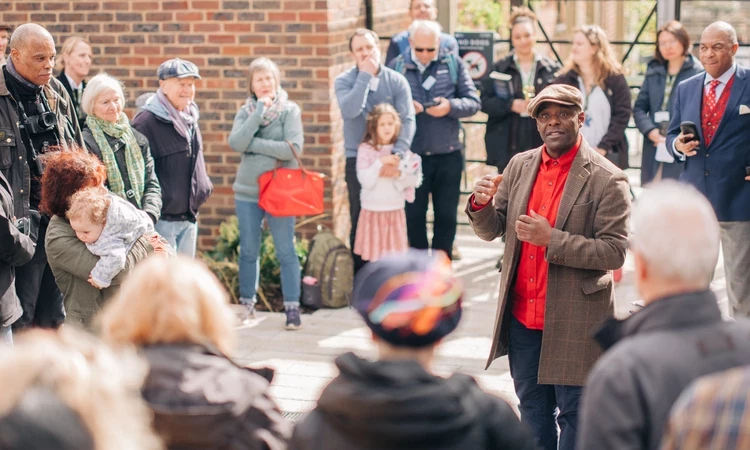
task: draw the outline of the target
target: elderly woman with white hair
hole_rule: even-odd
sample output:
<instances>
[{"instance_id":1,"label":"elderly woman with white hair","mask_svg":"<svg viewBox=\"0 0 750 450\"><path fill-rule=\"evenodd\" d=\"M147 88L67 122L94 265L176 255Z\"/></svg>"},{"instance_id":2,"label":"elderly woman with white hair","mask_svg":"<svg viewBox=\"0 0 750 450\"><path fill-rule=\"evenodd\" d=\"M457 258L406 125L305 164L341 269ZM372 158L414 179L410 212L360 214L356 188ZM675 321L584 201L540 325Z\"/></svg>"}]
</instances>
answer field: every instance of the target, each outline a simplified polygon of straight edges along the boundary
<instances>
[{"instance_id":1,"label":"elderly woman with white hair","mask_svg":"<svg viewBox=\"0 0 750 450\"><path fill-rule=\"evenodd\" d=\"M281 268L281 284L286 317L286 329L296 329L301 326L299 309L300 287L300 265L294 244L295 217L275 217L267 213L258 204L259 198L258 177L263 173L274 169L278 160L285 167L298 167L291 146L300 154L304 142L300 108L296 103L288 100L287 94L280 85L280 74L277 65L267 58L257 58L250 64L248 77L249 95L245 103L236 114L228 142L232 149L243 154L233 187L235 192L236 212L239 222L241 246L240 255L240 302L248 307L248 315L253 315L257 289L259 252L261 244L262 222L265 217L270 229Z\"/></svg>"},{"instance_id":2,"label":"elderly woman with white hair","mask_svg":"<svg viewBox=\"0 0 750 450\"><path fill-rule=\"evenodd\" d=\"M151 155L148 139L132 127L123 109L125 102L122 84L116 79L106 74L100 74L90 79L82 99L82 108L87 115L86 122L87 127L83 131L84 142L88 151L97 156L105 166L107 171L107 186L110 191L128 201L137 208L147 213L154 223L158 222L162 206L161 189L154 168L154 161Z\"/></svg>"}]
</instances>

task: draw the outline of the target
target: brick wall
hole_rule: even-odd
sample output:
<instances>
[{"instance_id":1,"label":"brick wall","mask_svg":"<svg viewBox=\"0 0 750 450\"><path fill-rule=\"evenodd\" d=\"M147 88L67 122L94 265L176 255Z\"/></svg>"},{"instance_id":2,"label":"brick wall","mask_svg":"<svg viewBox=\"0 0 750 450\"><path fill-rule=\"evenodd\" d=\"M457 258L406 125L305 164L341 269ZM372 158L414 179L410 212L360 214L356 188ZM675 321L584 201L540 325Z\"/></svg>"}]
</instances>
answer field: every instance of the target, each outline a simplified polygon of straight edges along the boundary
<instances>
[{"instance_id":1,"label":"brick wall","mask_svg":"<svg viewBox=\"0 0 750 450\"><path fill-rule=\"evenodd\" d=\"M92 43L94 56L91 76L103 70L124 82L130 107L139 95L157 90L156 69L163 61L175 57L189 59L199 66L203 78L197 85L197 102L201 110L201 123L208 171L215 186L215 193L201 210L200 227L200 248L211 248L223 218L234 213L232 185L239 157L226 143L234 115L247 96L246 68L254 57L267 56L280 65L283 86L301 107L305 133L304 162L313 169L329 175L326 185L326 211L331 215L324 222L343 237L348 231L348 204L343 176L344 169L342 123L333 92L333 82L336 76L351 65L347 40L355 28L364 25L364 2L360 0L267 0L241 1L230 0L72 1L18 1L0 2L1 22L17 25L33 21L44 26L52 33L59 48L64 39L73 34L82 35ZM408 0L373 0L375 30L381 35L390 35L407 26ZM133 108L127 110L132 118Z\"/></svg>"}]
</instances>

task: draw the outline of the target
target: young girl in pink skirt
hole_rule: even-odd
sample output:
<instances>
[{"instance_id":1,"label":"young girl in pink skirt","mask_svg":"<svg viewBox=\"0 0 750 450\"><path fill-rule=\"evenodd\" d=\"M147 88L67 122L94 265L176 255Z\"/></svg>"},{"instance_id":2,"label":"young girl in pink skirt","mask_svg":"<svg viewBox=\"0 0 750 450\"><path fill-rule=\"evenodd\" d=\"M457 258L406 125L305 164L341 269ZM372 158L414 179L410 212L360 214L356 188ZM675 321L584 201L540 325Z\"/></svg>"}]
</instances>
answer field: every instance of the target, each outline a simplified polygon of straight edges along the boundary
<instances>
[{"instance_id":1,"label":"young girl in pink skirt","mask_svg":"<svg viewBox=\"0 0 750 450\"><path fill-rule=\"evenodd\" d=\"M388 253L405 252L408 248L405 212L405 201L414 202L415 188L421 184L421 158L408 150L402 157L392 154L393 147L399 135L401 124L397 111L389 104L378 104L368 116L366 134L358 149L356 166L358 179L361 185L361 211L356 232L354 253L360 255L364 261L376 261Z\"/></svg>"}]
</instances>

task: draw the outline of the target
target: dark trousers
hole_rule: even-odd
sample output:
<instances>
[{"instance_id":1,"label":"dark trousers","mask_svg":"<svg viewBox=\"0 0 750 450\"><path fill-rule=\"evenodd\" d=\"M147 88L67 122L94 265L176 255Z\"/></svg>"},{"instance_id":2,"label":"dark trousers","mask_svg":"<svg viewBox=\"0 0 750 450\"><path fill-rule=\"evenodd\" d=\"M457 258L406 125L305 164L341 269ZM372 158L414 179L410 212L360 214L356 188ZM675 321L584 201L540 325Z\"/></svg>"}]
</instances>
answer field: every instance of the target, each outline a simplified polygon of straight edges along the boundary
<instances>
[{"instance_id":1,"label":"dark trousers","mask_svg":"<svg viewBox=\"0 0 750 450\"><path fill-rule=\"evenodd\" d=\"M463 157L460 151L455 151L447 154L422 156L423 183L417 190L414 203L406 203L407 230L409 246L418 249L429 249L426 218L431 194L434 214L432 249L443 250L451 258L457 223L457 211L460 193L460 185L463 169Z\"/></svg>"},{"instance_id":2,"label":"dark trousers","mask_svg":"<svg viewBox=\"0 0 750 450\"><path fill-rule=\"evenodd\" d=\"M583 388L579 386L551 385L541 385L537 383L543 331L528 329L513 316L510 325L508 354L511 375L513 379L515 390L520 402L521 421L532 428L541 450L558 450L558 434L556 424L560 427L559 450L574 450L575 446L579 401Z\"/></svg>"},{"instance_id":3,"label":"dark trousers","mask_svg":"<svg viewBox=\"0 0 750 450\"><path fill-rule=\"evenodd\" d=\"M360 194L361 190L361 185L357 177L356 170L356 158L346 158L345 175L345 180L347 184L348 194L350 209L350 221L351 225L350 236L350 248L352 251L355 272L362 268L366 262L362 260L361 256L353 253L356 235L357 226L361 208Z\"/></svg>"},{"instance_id":4,"label":"dark trousers","mask_svg":"<svg viewBox=\"0 0 750 450\"><path fill-rule=\"evenodd\" d=\"M16 291L23 309L23 314L13 325L13 330L19 330L30 327L56 328L63 324L65 317L63 302L63 297L57 285L53 274L47 262L45 246L45 238L49 219L43 215L40 223L35 254L29 263L16 268Z\"/></svg>"}]
</instances>

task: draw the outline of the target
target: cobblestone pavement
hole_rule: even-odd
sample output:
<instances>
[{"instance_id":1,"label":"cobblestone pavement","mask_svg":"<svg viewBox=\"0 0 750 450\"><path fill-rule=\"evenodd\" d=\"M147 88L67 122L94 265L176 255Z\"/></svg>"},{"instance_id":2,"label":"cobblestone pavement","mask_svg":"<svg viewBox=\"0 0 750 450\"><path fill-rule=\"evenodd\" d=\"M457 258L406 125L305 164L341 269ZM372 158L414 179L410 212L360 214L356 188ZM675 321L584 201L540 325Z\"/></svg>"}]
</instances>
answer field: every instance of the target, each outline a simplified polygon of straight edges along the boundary
<instances>
[{"instance_id":1,"label":"cobblestone pavement","mask_svg":"<svg viewBox=\"0 0 750 450\"><path fill-rule=\"evenodd\" d=\"M310 410L322 389L338 373L332 361L339 354L351 351L369 358L375 355L369 332L354 310L344 308L336 310L320 310L311 315L302 315L303 329L296 331L284 331L284 313L258 313L257 318L250 323L239 328L239 343L235 358L242 364L273 367L277 370L271 391L280 408L286 412L302 412ZM470 230L463 228L456 240L463 258L454 264L457 274L463 278L467 293L464 303L464 315L459 327L438 349L434 368L438 374L445 375L458 371L474 376L485 389L503 397L515 406L517 402L508 368L507 357L497 359L486 372L484 367L491 343L490 339L495 316L499 277L495 266L502 247L500 242L486 243L475 237ZM633 283L633 261L629 256L624 267L624 279L616 286L616 313L620 318L628 315L637 297ZM719 297L722 310L726 310L723 268L719 263L713 286Z\"/></svg>"}]
</instances>

